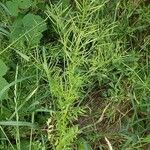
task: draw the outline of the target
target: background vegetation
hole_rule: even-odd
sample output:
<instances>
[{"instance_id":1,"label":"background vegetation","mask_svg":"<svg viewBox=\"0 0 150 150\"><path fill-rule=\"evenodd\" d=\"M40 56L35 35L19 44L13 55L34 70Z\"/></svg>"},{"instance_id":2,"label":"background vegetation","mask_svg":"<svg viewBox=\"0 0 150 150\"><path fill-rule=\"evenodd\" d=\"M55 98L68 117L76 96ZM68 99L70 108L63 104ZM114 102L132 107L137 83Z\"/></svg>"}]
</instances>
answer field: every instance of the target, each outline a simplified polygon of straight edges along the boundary
<instances>
[{"instance_id":1,"label":"background vegetation","mask_svg":"<svg viewBox=\"0 0 150 150\"><path fill-rule=\"evenodd\" d=\"M94 150L98 149L103 150L107 149L112 150L148 150L150 146L150 50L150 8L149 1L139 0L73 0L75 1L64 0L60 1L56 0L49 1L35 0L1 0L0 5L0 150L48 150L52 149L61 150Z\"/></svg>"}]
</instances>

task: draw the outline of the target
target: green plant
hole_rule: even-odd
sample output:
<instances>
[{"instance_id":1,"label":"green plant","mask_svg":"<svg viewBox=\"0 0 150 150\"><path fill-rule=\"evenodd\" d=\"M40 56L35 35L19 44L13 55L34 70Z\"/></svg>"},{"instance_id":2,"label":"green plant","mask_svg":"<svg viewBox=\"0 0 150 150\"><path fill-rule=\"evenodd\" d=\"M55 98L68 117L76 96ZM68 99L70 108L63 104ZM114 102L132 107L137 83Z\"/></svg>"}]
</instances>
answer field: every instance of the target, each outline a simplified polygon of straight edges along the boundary
<instances>
[{"instance_id":1,"label":"green plant","mask_svg":"<svg viewBox=\"0 0 150 150\"><path fill-rule=\"evenodd\" d=\"M4 87L8 85L8 83L3 76L5 75L8 69L4 62L0 59L0 91L2 91ZM7 98L8 94L8 90L4 91L0 97L0 101L6 98Z\"/></svg>"},{"instance_id":2,"label":"green plant","mask_svg":"<svg viewBox=\"0 0 150 150\"><path fill-rule=\"evenodd\" d=\"M60 150L85 149L93 150L98 149L144 149L149 147L150 117L149 101L150 93L149 42L149 5L147 1L121 0L110 1L100 0L53 0L49 1L33 0L35 1L2 0L0 4L0 58L4 60L10 69L6 72L7 68L2 61L0 63L4 71L0 72L1 81L6 79L11 83L6 85L0 84L0 96L4 93L0 105L1 109L0 114L0 149L15 149L19 150L26 149ZM9 95L5 98L5 91L9 87Z\"/></svg>"},{"instance_id":3,"label":"green plant","mask_svg":"<svg viewBox=\"0 0 150 150\"><path fill-rule=\"evenodd\" d=\"M10 34L8 34L9 39L10 37L10 42L12 42L18 39L19 37L19 39L16 45L25 46L34 47L38 45L43 35L42 36L42 32L46 30L46 24L44 20L39 15L30 13L25 14L29 8L33 6L33 2L29 0L15 0L11 1L7 1L6 4L8 11L11 16L11 17L15 17L15 18L10 26L12 26L8 29L10 30Z\"/></svg>"},{"instance_id":4,"label":"green plant","mask_svg":"<svg viewBox=\"0 0 150 150\"><path fill-rule=\"evenodd\" d=\"M32 1L30 0L14 0L10 1L7 1L6 4L7 7L11 16L13 16L17 17L18 15L21 11L21 10L25 10L29 8L31 5L32 7Z\"/></svg>"},{"instance_id":5,"label":"green plant","mask_svg":"<svg viewBox=\"0 0 150 150\"><path fill-rule=\"evenodd\" d=\"M40 40L42 37L42 32L46 30L46 23L44 23L44 21L41 17L37 15L31 14L28 13L28 14L23 17L24 18L19 18L14 21L11 28L10 29L11 34L10 32L9 36L11 42L12 42L16 40L20 37L23 37L17 42L16 46L19 43L24 46L27 42L27 45L33 47L38 45L40 41Z\"/></svg>"}]
</instances>

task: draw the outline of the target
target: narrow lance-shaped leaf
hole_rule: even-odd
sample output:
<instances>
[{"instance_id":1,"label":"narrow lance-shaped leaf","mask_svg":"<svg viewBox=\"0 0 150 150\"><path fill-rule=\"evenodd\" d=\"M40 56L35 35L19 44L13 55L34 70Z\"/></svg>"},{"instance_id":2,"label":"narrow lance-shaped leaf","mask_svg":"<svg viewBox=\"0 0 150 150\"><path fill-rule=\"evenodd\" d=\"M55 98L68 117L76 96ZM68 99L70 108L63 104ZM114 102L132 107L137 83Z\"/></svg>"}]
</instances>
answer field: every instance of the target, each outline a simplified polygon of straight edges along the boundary
<instances>
[{"instance_id":1,"label":"narrow lance-shaped leaf","mask_svg":"<svg viewBox=\"0 0 150 150\"><path fill-rule=\"evenodd\" d=\"M0 77L4 76L6 73L8 69L4 62L0 59Z\"/></svg>"},{"instance_id":2,"label":"narrow lance-shaped leaf","mask_svg":"<svg viewBox=\"0 0 150 150\"><path fill-rule=\"evenodd\" d=\"M8 69L4 62L1 60L0 61L0 92L6 85L7 87L8 83L3 77L6 73ZM5 99L8 95L8 90L5 90L2 96L0 96L0 100Z\"/></svg>"}]
</instances>

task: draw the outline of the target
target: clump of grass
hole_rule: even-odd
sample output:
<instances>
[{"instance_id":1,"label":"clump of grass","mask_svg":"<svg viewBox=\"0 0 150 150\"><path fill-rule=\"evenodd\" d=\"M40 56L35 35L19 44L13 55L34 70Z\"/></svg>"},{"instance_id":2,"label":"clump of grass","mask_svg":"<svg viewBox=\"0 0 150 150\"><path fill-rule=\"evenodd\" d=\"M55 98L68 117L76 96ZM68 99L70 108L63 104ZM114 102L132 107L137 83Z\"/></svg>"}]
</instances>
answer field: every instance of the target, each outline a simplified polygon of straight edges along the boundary
<instances>
[{"instance_id":1,"label":"clump of grass","mask_svg":"<svg viewBox=\"0 0 150 150\"><path fill-rule=\"evenodd\" d=\"M108 70L107 66L108 66L114 61L120 61L122 58L121 54L119 54L119 48L115 50L115 44L111 39L114 35L113 31L116 26L114 21L110 24L111 20L107 20L103 19L101 20L97 19L103 15L103 8L106 6L104 2L99 3L99 5L94 1L89 1L82 4L77 3L77 10L72 13L72 9L63 9L62 5L60 4L48 8L47 14L50 19L53 23L56 31L60 36L59 40L61 47L61 52L62 57L61 59L63 66L58 68L57 64L59 57L56 61L56 64L53 64L48 67L47 63L44 62L44 68L47 75L48 81L50 86L50 90L52 94L55 98L56 110L60 110L51 118L49 123L50 129L50 133L49 137L53 144L54 142L57 149L66 149L67 147L71 147L72 143L77 137L77 136L81 131L75 126L69 127L72 123L80 114L82 111L80 104L77 109L75 103L81 103L86 97L86 93L94 84L97 80L103 80L99 78L107 77ZM101 74L97 73L101 71ZM55 142L52 140L55 139Z\"/></svg>"}]
</instances>

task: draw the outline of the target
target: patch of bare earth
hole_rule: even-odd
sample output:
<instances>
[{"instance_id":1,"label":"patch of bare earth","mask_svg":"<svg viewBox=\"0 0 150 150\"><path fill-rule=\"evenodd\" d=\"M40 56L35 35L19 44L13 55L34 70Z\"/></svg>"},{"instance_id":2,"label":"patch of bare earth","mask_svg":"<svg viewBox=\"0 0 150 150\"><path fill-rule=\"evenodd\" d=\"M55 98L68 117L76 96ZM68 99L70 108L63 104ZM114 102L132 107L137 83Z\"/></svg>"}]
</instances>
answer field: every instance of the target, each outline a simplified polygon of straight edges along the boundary
<instances>
[{"instance_id":1,"label":"patch of bare earth","mask_svg":"<svg viewBox=\"0 0 150 150\"><path fill-rule=\"evenodd\" d=\"M107 149L108 147L105 138L106 136L113 144L114 145L118 145L122 143L124 139L120 138L119 134L118 134L122 127L122 122L123 118L127 115L130 115L131 112L132 114L129 102L123 104L109 103L109 101L101 97L103 91L98 91L96 92L92 92L89 96L84 105L87 106L87 110L85 115L78 118L78 121L75 123L78 124L80 129L87 135L89 134L87 133L94 133L98 134L100 138L99 138L95 141L92 144L93 149L97 149L98 146L103 144L104 145L106 144ZM113 114L113 118L112 120L112 116L108 116L110 115L111 112Z\"/></svg>"}]
</instances>

